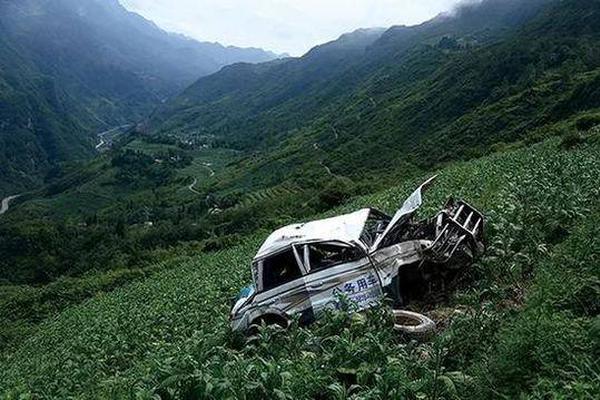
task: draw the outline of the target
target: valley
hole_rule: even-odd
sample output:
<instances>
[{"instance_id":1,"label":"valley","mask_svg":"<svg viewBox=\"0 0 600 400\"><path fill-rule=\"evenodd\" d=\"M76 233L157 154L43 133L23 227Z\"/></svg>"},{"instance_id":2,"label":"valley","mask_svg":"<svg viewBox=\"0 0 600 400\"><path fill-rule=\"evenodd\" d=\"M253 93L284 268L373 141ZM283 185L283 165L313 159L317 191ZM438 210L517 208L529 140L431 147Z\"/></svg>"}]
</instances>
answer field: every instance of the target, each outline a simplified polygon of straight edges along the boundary
<instances>
[{"instance_id":1,"label":"valley","mask_svg":"<svg viewBox=\"0 0 600 400\"><path fill-rule=\"evenodd\" d=\"M202 76L209 75L232 63L269 61L278 58L276 54L259 49L247 49L199 41L164 31L153 23L125 9L118 1L90 0L28 0L24 1L2 0L0 8L0 150L0 190L29 190L40 186L65 164L89 160L111 143L110 129L144 121L154 109ZM102 132L99 138L95 132Z\"/></svg>"},{"instance_id":2,"label":"valley","mask_svg":"<svg viewBox=\"0 0 600 400\"><path fill-rule=\"evenodd\" d=\"M203 42L167 32L114 0L0 0L0 192L4 197L0 203L0 399L125 398L148 399L410 399L555 398L592 399L600 397L600 232L597 225L600 209L600 0L486 0L466 3L419 25L355 30L316 47L299 57L281 57L269 51ZM287 332L264 326L250 339L229 330L229 310L240 289L253 281L249 263L267 234L278 227L370 207L393 212L418 184L438 174L420 217L427 218L451 196L470 202L486 215L486 253L438 297L409 304L407 309L429 315L439 327L432 337L411 337L394 332L388 303L362 314L329 312L308 328L295 322Z\"/></svg>"}]
</instances>

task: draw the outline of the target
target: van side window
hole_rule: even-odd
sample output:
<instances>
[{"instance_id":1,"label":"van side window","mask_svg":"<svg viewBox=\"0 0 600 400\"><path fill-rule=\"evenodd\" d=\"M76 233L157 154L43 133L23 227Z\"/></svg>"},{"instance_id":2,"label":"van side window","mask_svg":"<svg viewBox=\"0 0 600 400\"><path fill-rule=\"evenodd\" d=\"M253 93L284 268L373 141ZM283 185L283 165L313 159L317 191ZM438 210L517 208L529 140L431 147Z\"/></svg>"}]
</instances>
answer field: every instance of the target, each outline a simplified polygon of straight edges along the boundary
<instances>
[{"instance_id":1,"label":"van side window","mask_svg":"<svg viewBox=\"0 0 600 400\"><path fill-rule=\"evenodd\" d=\"M363 256L360 250L350 246L345 246L337 244L318 243L308 245L308 250L310 269L311 272L317 271L333 267L341 264L359 260Z\"/></svg>"},{"instance_id":2,"label":"van side window","mask_svg":"<svg viewBox=\"0 0 600 400\"><path fill-rule=\"evenodd\" d=\"M262 261L263 265L263 292L277 287L302 277L302 274L296 260L293 250L290 248L289 250L270 257Z\"/></svg>"}]
</instances>

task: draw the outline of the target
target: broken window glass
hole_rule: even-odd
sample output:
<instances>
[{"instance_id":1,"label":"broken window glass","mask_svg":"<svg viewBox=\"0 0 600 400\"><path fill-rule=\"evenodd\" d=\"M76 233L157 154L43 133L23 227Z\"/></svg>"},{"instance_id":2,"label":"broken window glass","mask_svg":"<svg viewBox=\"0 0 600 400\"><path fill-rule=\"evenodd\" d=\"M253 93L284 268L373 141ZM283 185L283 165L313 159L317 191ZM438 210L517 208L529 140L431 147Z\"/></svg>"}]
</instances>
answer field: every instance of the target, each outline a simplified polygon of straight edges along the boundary
<instances>
[{"instance_id":1,"label":"broken window glass","mask_svg":"<svg viewBox=\"0 0 600 400\"><path fill-rule=\"evenodd\" d=\"M378 237L383 233L390 222L391 218L378 210L372 209L367 220L363 231L361 236L361 240L369 247L373 245Z\"/></svg>"},{"instance_id":2,"label":"broken window glass","mask_svg":"<svg viewBox=\"0 0 600 400\"><path fill-rule=\"evenodd\" d=\"M363 256L360 250L352 246L337 244L319 243L307 245L309 262L311 272L317 271L333 267L334 266L358 260Z\"/></svg>"},{"instance_id":3,"label":"broken window glass","mask_svg":"<svg viewBox=\"0 0 600 400\"><path fill-rule=\"evenodd\" d=\"M268 258L263 261L263 290L266 291L292 281L301 277L302 275L293 251L290 247L290 249Z\"/></svg>"}]
</instances>

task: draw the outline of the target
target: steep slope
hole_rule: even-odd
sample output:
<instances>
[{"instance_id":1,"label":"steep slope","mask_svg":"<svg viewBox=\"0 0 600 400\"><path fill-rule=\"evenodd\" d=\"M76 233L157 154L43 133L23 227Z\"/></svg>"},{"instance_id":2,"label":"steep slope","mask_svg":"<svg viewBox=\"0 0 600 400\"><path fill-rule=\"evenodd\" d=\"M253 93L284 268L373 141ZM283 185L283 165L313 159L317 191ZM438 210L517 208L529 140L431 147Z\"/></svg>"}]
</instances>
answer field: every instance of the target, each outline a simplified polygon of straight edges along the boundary
<instances>
[{"instance_id":1,"label":"steep slope","mask_svg":"<svg viewBox=\"0 0 600 400\"><path fill-rule=\"evenodd\" d=\"M303 58L227 67L210 79L203 79L155 115L156 136L132 135L117 143L114 149L82 167L68 169L52 184L15 202L0 222L0 397L279 398L598 398L598 285L600 140L599 1L488 1L480 8L467 8L417 27L357 32L313 50ZM471 269L458 293L422 308L439 322L440 331L428 344L405 340L393 331L382 309L364 319L338 315L309 330L294 328L285 335L265 333L245 347L228 331L227 310L237 290L251 279L246 265L269 229L318 216L372 205L391 212L419 182L438 172L441 178L427 195L425 214L440 206L450 194L464 198L483 210L488 218L488 253ZM49 120L71 127L86 125L76 112L63 113L65 103L78 105L35 65L19 60L19 70L2 58L2 96L7 95L2 118L32 140L45 132L28 111L43 109ZM0 47L11 62L13 46ZM377 193L343 203L358 193ZM23 154L37 147L22 145ZM445 163L463 157L476 160Z\"/></svg>"},{"instance_id":2,"label":"steep slope","mask_svg":"<svg viewBox=\"0 0 600 400\"><path fill-rule=\"evenodd\" d=\"M2 124L0 139L4 144L0 180L0 191L10 190L7 181L13 186L27 187L57 162L81 158L92 153L97 131L140 120L165 99L176 94L199 77L215 72L225 65L236 62L259 62L274 59L274 54L258 49L246 49L222 46L214 43L202 43L163 31L150 22L122 7L117 0L0 0L0 24L3 56L0 77L4 82L2 111L6 118ZM32 125L45 132L31 135L26 132ZM28 98L28 106L14 97Z\"/></svg>"},{"instance_id":3,"label":"steep slope","mask_svg":"<svg viewBox=\"0 0 600 400\"><path fill-rule=\"evenodd\" d=\"M323 320L309 329L294 327L288 332L266 330L248 342L231 334L227 324L230 299L252 278L247 264L266 236L260 233L236 242L236 246L211 254L177 255L158 267L162 273L70 308L43 325L20 346L0 357L0 396L46 398L76 397L81 398L268 398L310 399L319 398L446 398L469 399L496 398L596 398L600 390L598 379L598 313L600 236L595 222L600 215L597 179L600 169L600 141L565 152L556 141L446 167L427 195L424 214L431 215L451 193L476 204L488 217L488 250L486 256L472 268L456 293L424 311L439 323L439 330L427 341L413 341L394 332L384 309L351 318L346 312ZM370 205L393 211L426 175L373 195L356 199L336 212L345 212ZM10 326L27 305L28 295L40 299L51 297L43 288L38 295L16 288L0 304L0 326ZM88 290L98 293L93 280Z\"/></svg>"},{"instance_id":4,"label":"steep slope","mask_svg":"<svg viewBox=\"0 0 600 400\"><path fill-rule=\"evenodd\" d=\"M267 137L269 132L285 132L293 126L302 125L305 120L324 111L329 106L318 99L336 95L345 88L328 83L345 71L355 58L361 55L367 47L379 38L384 31L380 29L358 31L342 36L339 40L316 47L300 59L291 59L256 65L239 64L225 68L219 73L200 80L155 115L154 120L168 119L159 130L166 132L180 131L184 136L209 135L240 142L239 147L251 146Z\"/></svg>"},{"instance_id":5,"label":"steep slope","mask_svg":"<svg viewBox=\"0 0 600 400\"><path fill-rule=\"evenodd\" d=\"M420 77L429 77L441 61L439 55L431 51L420 54L422 50L436 45L445 38L442 46L458 49L460 40L464 47L491 43L512 32L538 12L541 6L555 2L551 0L536 0L528 3L518 0L488 0L482 5L461 7L452 15L442 15L421 25L412 27L394 27L386 31L358 31L352 34L342 36L339 40L317 47L301 58L266 66L235 66L205 79L201 79L169 104L164 111L155 117L156 122L173 119L160 127L162 131L172 127L187 128L190 121L210 131L214 121L220 121L222 116L227 119L218 126L232 141L242 135L248 137L248 142L264 136L288 130L286 122L296 115L294 127L309 125L312 120L310 112L311 107L319 111L319 116L327 116L334 107L330 103L338 101L347 102L346 94L355 94L364 86L373 86L373 80L384 73L398 75L410 68L410 62L432 63L431 67L419 71L416 67L410 70L420 75L405 77L409 82ZM276 121L277 128L263 128L265 122L274 116L284 122L283 126ZM179 112L186 115L184 123L177 126ZM239 120L246 120L251 126L239 127ZM393 91L394 87L384 88L374 87L380 91ZM393 82L405 86L406 81Z\"/></svg>"},{"instance_id":6,"label":"steep slope","mask_svg":"<svg viewBox=\"0 0 600 400\"><path fill-rule=\"evenodd\" d=\"M370 45L341 57L324 46L299 59L255 66L233 66L193 85L154 116L155 133L218 138L221 145L252 152L251 156L232 169L234 187L250 180L266 187L294 177L331 173L354 178L377 175L390 170L424 168L453 159L485 153L493 143L514 141L523 137L524 132L579 112L599 107L592 94L597 90L600 61L595 50L600 42L597 20L600 16L600 2L575 0L555 1L486 0L479 4L460 7L453 15L441 16L420 26L391 28ZM560 104L579 104L564 110Z\"/></svg>"},{"instance_id":7,"label":"steep slope","mask_svg":"<svg viewBox=\"0 0 600 400\"><path fill-rule=\"evenodd\" d=\"M84 132L84 127L77 119L77 114L67 111L67 104L72 101L67 93L51 78L42 74L36 66L23 57L8 43L0 22L0 195L6 195L40 183L39 178L54 164L63 160L83 157L91 153L92 143Z\"/></svg>"},{"instance_id":8,"label":"steep slope","mask_svg":"<svg viewBox=\"0 0 600 400\"><path fill-rule=\"evenodd\" d=\"M269 134L258 129L273 132L285 132L292 126L302 125L311 116L324 112L329 105L318 100L343 94L345 87L334 83L335 79L346 72L364 53L365 49L382 36L384 29L364 29L342 36L337 40L314 48L301 58L280 60L269 63L256 65L240 64L227 67L218 73L201 79L176 98L157 111L153 117L154 126L164 121L158 128L162 132L178 131L185 136L206 134L215 135L231 141L239 140L251 144L259 141Z\"/></svg>"},{"instance_id":9,"label":"steep slope","mask_svg":"<svg viewBox=\"0 0 600 400\"><path fill-rule=\"evenodd\" d=\"M275 58L273 54L256 49L227 48L214 43L202 43L177 35L164 32L151 22L123 8L117 0L102 1L98 0L33 0L17 1L3 0L1 14L9 37L26 51L45 73L56 78L58 82L71 90L87 103L97 116L110 124L133 118L143 116L162 100L176 93L199 77L215 72L225 65L239 61L256 62L265 61Z\"/></svg>"}]
</instances>

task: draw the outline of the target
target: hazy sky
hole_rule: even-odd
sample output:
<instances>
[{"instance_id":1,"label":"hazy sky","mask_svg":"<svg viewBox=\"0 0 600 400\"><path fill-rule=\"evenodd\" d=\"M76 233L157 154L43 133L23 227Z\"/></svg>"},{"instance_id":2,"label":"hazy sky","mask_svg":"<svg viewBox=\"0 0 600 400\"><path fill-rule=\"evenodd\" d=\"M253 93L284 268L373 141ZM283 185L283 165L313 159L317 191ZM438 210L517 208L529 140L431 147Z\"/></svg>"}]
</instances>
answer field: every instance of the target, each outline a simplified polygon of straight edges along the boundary
<instances>
[{"instance_id":1,"label":"hazy sky","mask_svg":"<svg viewBox=\"0 0 600 400\"><path fill-rule=\"evenodd\" d=\"M460 0L120 0L125 7L140 14L153 21L166 30L182 33L199 40L208 41L217 41L223 44L247 47L260 47L280 53L286 52L293 55L301 55L313 46L335 39L341 34L358 28L375 27L385 27L402 24L409 25L417 24L433 17L441 12L450 10Z\"/></svg>"}]
</instances>

